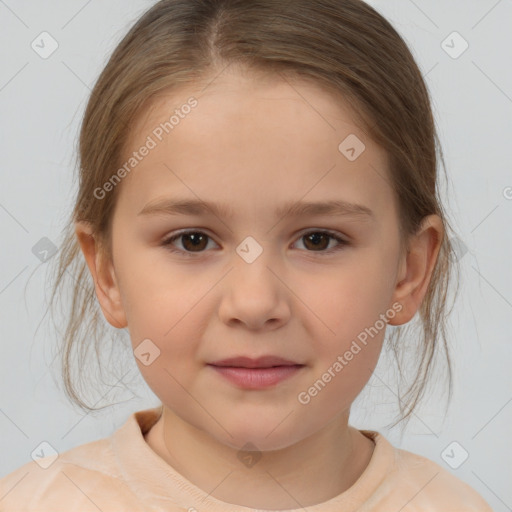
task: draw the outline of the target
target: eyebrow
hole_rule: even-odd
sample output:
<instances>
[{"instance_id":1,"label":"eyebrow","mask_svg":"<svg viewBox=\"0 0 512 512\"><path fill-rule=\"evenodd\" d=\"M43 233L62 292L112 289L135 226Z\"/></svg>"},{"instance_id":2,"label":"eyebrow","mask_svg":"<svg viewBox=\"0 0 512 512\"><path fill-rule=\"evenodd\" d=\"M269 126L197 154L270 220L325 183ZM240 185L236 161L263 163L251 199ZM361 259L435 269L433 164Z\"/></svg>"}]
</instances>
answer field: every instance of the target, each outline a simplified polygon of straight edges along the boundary
<instances>
[{"instance_id":1,"label":"eyebrow","mask_svg":"<svg viewBox=\"0 0 512 512\"><path fill-rule=\"evenodd\" d=\"M341 200L333 200L322 202L306 202L302 201L290 202L276 209L275 214L277 218L292 217L297 217L311 215L346 216L357 218L364 220L375 220L374 212L364 205L352 203ZM211 202L198 200L182 199L177 198L175 199L159 199L146 204L143 208L137 215L199 215L211 213L220 218L233 218L235 214L230 206L225 204L216 204Z\"/></svg>"}]
</instances>

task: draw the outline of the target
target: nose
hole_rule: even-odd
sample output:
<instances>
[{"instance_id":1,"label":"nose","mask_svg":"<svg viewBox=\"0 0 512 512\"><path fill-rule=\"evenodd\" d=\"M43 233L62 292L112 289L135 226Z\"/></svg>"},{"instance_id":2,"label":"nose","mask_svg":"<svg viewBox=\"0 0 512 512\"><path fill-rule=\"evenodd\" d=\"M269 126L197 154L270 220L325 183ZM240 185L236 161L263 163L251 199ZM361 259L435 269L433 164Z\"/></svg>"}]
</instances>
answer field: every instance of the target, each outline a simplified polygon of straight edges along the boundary
<instances>
[{"instance_id":1,"label":"nose","mask_svg":"<svg viewBox=\"0 0 512 512\"><path fill-rule=\"evenodd\" d=\"M221 299L218 312L219 316L224 323L232 326L243 325L249 330L277 329L289 321L291 315L290 306L290 292L279 273L279 267L276 263L274 258L270 258L270 252L264 251L250 263L237 254L233 257L234 266L224 280Z\"/></svg>"}]
</instances>

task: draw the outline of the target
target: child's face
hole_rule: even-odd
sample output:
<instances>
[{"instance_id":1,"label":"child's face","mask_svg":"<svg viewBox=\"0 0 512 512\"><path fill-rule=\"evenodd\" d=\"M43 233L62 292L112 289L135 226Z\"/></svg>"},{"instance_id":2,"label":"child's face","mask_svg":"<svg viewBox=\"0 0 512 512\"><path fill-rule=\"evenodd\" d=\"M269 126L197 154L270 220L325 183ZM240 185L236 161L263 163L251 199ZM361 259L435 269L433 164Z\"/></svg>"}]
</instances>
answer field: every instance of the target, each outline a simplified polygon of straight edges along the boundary
<instances>
[{"instance_id":1,"label":"child's face","mask_svg":"<svg viewBox=\"0 0 512 512\"><path fill-rule=\"evenodd\" d=\"M151 138L157 144L123 180L113 222L113 270L120 295L119 323L127 322L134 350L146 338L159 348L161 354L148 366L136 360L144 377L161 401L183 420L232 447L240 448L249 440L261 449L275 449L291 445L322 429L335 417L347 419L350 405L368 381L377 362L385 332L381 320L391 311L400 267L398 217L389 178L386 153L355 125L349 109L338 105L329 94L305 83L256 80L225 72L201 94L200 89L186 89L164 97L134 127L126 160ZM222 376L208 363L243 355L253 358L272 354L304 365L284 381L258 389L245 389ZM293 201L322 202L341 200L366 206L373 214L347 215L305 214L301 216L277 217L274 211ZM202 200L225 206L232 212L232 217L211 214L139 214L153 202L163 200ZM159 141L154 131L193 95L199 103L186 115ZM363 141L366 149L352 162L339 149L340 143L353 134ZM203 238L177 238L170 247L161 242L184 228L203 233ZM336 239L304 236L328 229L349 243L341 247ZM143 358L152 360L156 352L151 343Z\"/></svg>"}]
</instances>

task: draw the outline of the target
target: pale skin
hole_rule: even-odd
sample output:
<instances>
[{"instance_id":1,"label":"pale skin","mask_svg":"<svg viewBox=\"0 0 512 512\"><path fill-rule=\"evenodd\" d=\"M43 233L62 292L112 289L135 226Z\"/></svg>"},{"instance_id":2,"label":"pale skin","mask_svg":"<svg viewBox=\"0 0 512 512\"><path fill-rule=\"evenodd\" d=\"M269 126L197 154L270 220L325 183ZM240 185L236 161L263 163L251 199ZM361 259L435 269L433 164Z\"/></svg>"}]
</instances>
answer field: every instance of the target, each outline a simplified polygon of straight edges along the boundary
<instances>
[{"instance_id":1,"label":"pale skin","mask_svg":"<svg viewBox=\"0 0 512 512\"><path fill-rule=\"evenodd\" d=\"M375 443L348 424L351 404L364 387L378 361L385 332L384 328L305 406L296 397L309 388L349 348L352 341L396 303L402 306L388 324L401 325L412 319L425 295L443 236L442 220L434 215L428 216L402 256L399 251L398 213L392 193L385 151L373 142L357 124L349 107L311 83L272 79L227 70L204 90L188 88L161 96L133 128L125 157L142 145L155 127L194 94L199 103L122 182L113 220L113 258L105 257L87 223L76 223L76 234L95 284L97 297L106 319L116 328L128 327L134 350L147 337L162 351L149 367L137 362L144 379L163 403L163 415L146 436L146 442L157 454L190 481L217 499L243 506L275 510L315 505L346 491L362 475L372 456ZM255 357L269 353L305 364L298 374L268 389L242 390L215 373L206 363L240 355ZM322 202L340 199L368 207L373 216L327 215L276 218L274 210L291 201ZM150 201L177 197L229 205L234 217L217 217L211 213L196 215L137 215ZM208 235L197 250L187 237L178 238L171 246L181 252L173 253L160 242L183 228ZM349 161L337 148L349 134L355 134L367 147L355 161ZM255 239L264 252L248 264L235 250L248 235ZM318 250L305 235L329 230L349 243L334 252L339 243L328 237ZM250 441L263 455L253 467L245 466L236 455Z\"/></svg>"}]
</instances>

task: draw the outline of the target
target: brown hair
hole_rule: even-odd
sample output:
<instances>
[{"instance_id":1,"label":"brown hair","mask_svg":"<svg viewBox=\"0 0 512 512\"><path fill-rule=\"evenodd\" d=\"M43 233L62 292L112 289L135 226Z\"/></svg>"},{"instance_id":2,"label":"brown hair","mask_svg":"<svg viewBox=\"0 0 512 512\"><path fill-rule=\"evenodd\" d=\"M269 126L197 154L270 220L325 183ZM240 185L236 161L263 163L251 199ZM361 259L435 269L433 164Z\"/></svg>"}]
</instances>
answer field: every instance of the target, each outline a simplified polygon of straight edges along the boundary
<instances>
[{"instance_id":1,"label":"brown hair","mask_svg":"<svg viewBox=\"0 0 512 512\"><path fill-rule=\"evenodd\" d=\"M451 230L440 200L437 167L439 158L444 163L431 108L429 95L421 73L407 45L389 22L370 6L359 0L295 0L291 1L259 0L161 0L138 20L116 48L93 89L84 116L79 139L79 185L71 222L66 226L56 267L51 303L65 295L58 290L64 286L66 272L72 277L72 297L62 347L62 368L66 394L86 411L95 409L83 399L85 362L94 349L101 376L100 352L108 338L116 343L96 301L94 285L74 233L74 221L88 221L109 255L111 218L121 183L102 200L95 199L94 190L106 183L122 163L123 149L135 120L156 97L171 89L215 77L228 65L238 65L246 69L313 81L356 107L368 135L385 149L389 155L391 183L398 204L402 248L406 250L407 238L416 231L425 215L438 214L444 223L445 234L427 292L419 311L421 333L414 337L408 333L412 325L392 328L389 345L396 358L400 372L406 352L403 337L407 332L409 342L414 338L416 373L404 396L398 394L401 420L408 419L424 395L432 374L434 357L441 349L446 357L450 398L452 391L452 368L446 337L447 305L450 277L457 260L454 248L447 234Z\"/></svg>"}]
</instances>

